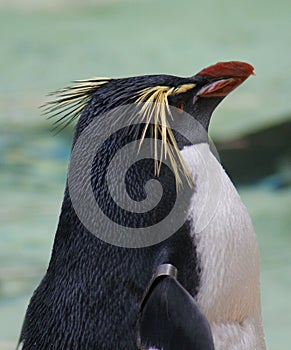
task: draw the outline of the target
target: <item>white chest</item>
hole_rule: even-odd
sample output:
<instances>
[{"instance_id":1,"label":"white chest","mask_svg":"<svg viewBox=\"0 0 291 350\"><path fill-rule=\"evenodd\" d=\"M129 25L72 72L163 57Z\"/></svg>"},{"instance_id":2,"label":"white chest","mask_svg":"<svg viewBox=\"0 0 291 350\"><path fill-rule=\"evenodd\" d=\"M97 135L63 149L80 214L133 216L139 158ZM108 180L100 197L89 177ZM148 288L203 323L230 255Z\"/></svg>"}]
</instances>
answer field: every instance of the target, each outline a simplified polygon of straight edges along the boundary
<instances>
[{"instance_id":1,"label":"white chest","mask_svg":"<svg viewBox=\"0 0 291 350\"><path fill-rule=\"evenodd\" d=\"M231 181L220 164L210 151L206 142L197 145L186 147L182 150L182 155L193 177L195 189L191 202L188 215L191 222L191 234L195 243L201 270L199 291L196 299L198 304L210 323L215 341L216 349L233 350L264 349L260 310L259 263L259 254L256 237L251 220L247 211ZM235 345L248 333L249 340L243 341L242 347Z\"/></svg>"}]
</instances>

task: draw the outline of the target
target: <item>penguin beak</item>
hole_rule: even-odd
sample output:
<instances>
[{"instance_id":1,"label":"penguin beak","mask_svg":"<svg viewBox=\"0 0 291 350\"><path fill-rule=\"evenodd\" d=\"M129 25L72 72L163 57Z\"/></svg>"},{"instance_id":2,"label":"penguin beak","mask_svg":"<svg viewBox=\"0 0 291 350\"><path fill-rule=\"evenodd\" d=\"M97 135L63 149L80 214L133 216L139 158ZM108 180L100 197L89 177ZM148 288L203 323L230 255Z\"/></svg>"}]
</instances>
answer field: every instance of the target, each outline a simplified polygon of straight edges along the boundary
<instances>
[{"instance_id":1,"label":"penguin beak","mask_svg":"<svg viewBox=\"0 0 291 350\"><path fill-rule=\"evenodd\" d=\"M242 62L236 61L230 62L220 62L212 66L206 68L199 72L196 76L202 78L209 80L200 90L197 94L198 97L224 97L227 95L247 79L250 75L254 75L254 68L250 64Z\"/></svg>"}]
</instances>

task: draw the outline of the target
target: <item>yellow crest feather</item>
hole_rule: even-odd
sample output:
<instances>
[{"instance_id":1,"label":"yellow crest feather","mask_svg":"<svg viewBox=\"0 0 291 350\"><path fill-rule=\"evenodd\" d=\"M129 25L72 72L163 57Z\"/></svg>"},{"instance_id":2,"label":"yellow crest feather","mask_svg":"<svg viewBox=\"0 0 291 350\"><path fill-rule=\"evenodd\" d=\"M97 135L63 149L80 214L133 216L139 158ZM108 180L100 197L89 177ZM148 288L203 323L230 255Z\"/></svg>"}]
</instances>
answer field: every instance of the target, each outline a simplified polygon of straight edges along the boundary
<instances>
[{"instance_id":1,"label":"yellow crest feather","mask_svg":"<svg viewBox=\"0 0 291 350\"><path fill-rule=\"evenodd\" d=\"M56 98L46 103L42 106L44 109L44 114L49 115L49 119L57 116L62 115L61 117L54 122L55 127L54 129L62 130L74 120L78 118L87 104L91 100L92 96L96 89L105 84L112 79L106 78L98 78L100 77L86 80L76 80L74 85L58 90L50 94L50 96L56 96Z\"/></svg>"},{"instance_id":2,"label":"yellow crest feather","mask_svg":"<svg viewBox=\"0 0 291 350\"><path fill-rule=\"evenodd\" d=\"M186 92L195 87L195 84L185 84L175 88L167 86L157 86L140 90L139 96L136 100L137 103L144 103L141 109L141 113L146 125L142 133L141 142L142 143L145 137L149 124L154 124L154 144L155 166L155 174L159 176L162 160L163 159L169 158L172 168L176 178L177 188L182 184L182 182L180 174L182 173L186 178L189 185L192 185L192 178L179 150L173 133L167 120L168 117L172 118L171 112L169 107L168 98L169 96ZM161 145L160 156L158 157L157 151L158 135L161 137Z\"/></svg>"},{"instance_id":3,"label":"yellow crest feather","mask_svg":"<svg viewBox=\"0 0 291 350\"><path fill-rule=\"evenodd\" d=\"M140 111L145 127L142 133L140 146L144 139L149 125L153 124L154 151L155 157L155 174L159 175L163 159L169 158L176 180L177 188L182 184L181 174L185 176L189 185L192 185L192 178L185 164L178 147L172 130L171 129L167 118L173 118L169 107L168 98L170 96L184 93L194 88L196 84L184 84L177 87L163 86L155 86L138 91L135 102L143 104ZM94 92L101 86L109 82L111 78L98 78L100 77L86 80L77 80L74 85L58 90L50 94L56 96L54 100L47 102L44 106L44 114L49 114L51 118L61 115L59 119L55 121L55 129L62 130L74 120L80 116L83 110L90 101ZM160 136L161 142L161 147L160 154L158 157L158 140Z\"/></svg>"}]
</instances>

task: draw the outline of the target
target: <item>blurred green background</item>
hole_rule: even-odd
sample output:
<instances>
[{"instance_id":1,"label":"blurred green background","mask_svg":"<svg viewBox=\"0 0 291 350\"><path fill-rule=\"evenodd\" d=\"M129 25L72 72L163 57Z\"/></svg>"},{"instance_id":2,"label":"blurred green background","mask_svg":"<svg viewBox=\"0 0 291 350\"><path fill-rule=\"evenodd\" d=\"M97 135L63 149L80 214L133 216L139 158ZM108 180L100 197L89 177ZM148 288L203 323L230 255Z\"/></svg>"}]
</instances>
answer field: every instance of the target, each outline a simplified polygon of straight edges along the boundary
<instances>
[{"instance_id":1,"label":"blurred green background","mask_svg":"<svg viewBox=\"0 0 291 350\"><path fill-rule=\"evenodd\" d=\"M1 40L0 83L0 144L1 148L0 161L0 213L1 217L0 256L0 350L13 349L18 337L27 304L47 265L57 223L64 187L72 134L72 129L53 137L51 123L41 116L38 107L43 103L48 92L67 85L71 80L100 76L119 77L155 73L164 73L189 76L208 65L223 60L243 60L255 65L256 77L251 78L228 98L217 110L211 124L211 136L217 143L222 158L252 216L257 233L261 251L261 276L263 315L268 349L289 350L291 341L291 231L291 39L291 0L266 1L200 0L165 1L153 0L68 1L60 0L0 0L0 34Z\"/></svg>"}]
</instances>

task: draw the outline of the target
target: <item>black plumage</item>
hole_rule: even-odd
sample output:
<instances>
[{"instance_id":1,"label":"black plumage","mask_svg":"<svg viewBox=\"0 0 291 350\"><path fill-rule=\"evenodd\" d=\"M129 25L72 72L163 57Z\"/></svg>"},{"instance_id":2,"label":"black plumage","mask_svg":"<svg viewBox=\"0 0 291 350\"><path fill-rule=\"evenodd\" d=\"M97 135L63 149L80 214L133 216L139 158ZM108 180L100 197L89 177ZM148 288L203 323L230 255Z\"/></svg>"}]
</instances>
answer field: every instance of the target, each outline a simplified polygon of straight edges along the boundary
<instances>
[{"instance_id":1,"label":"black plumage","mask_svg":"<svg viewBox=\"0 0 291 350\"><path fill-rule=\"evenodd\" d=\"M45 276L31 298L27 311L20 339L23 350L59 349L137 350L137 328L141 299L152 277L159 265L169 263L175 266L179 272L177 281L166 277L149 296L140 325L146 325L142 337L152 337L148 326L152 322L147 317L157 311L156 317L161 317L161 331L153 335L153 341L165 339L168 333L164 328L169 326L169 338L166 344L150 344L159 346L165 350L180 349L189 349L197 339L197 346L190 349L213 349L210 331L205 318L200 313L194 300L199 284L199 275L200 267L195 248L195 241L190 235L189 221L185 221L184 225L174 234L164 241L152 246L134 249L115 246L104 242L89 231L80 220L73 207L67 184L50 262ZM100 78L81 82L75 87L58 91L58 98L47 105L47 111L56 116L61 111L66 112L55 124L60 127L66 125L81 114L76 129L73 146L87 126L93 121L98 121L99 116L119 106L135 103L140 96L150 96L163 90L164 102L186 111L207 129L210 119L211 113L224 96L212 96L205 98L197 98L199 90L219 79L199 74L189 78L182 78L166 75L156 75L117 79ZM144 185L150 179L156 179L161 183L164 191L162 200L156 209L147 215L135 215L117 207L110 196L106 183L106 172L108 164L116 151L133 140L152 137L154 126L149 127L143 136L147 123L142 119L140 125L126 128L115 134L105 142L93 162L91 183L96 200L104 212L109 215L110 219L132 227L150 226L169 213L177 194L176 177L168 168L162 165L158 174L155 168L154 161L146 159L133 166L127 175L126 184L127 191L134 200L139 201L145 198ZM178 317L171 325L164 317L162 293L166 292L171 303L171 317ZM166 140L177 153L189 142L179 134L174 133L175 143ZM187 316L192 309L193 313L189 320L180 319L183 315ZM196 188L189 183L189 194L193 194ZM183 177L183 169L178 159L178 170ZM188 338L192 326L195 338ZM153 325L157 325L160 321L156 318ZM164 138L160 132L157 138ZM187 330L180 329L187 324Z\"/></svg>"}]
</instances>

